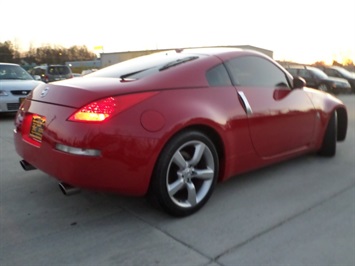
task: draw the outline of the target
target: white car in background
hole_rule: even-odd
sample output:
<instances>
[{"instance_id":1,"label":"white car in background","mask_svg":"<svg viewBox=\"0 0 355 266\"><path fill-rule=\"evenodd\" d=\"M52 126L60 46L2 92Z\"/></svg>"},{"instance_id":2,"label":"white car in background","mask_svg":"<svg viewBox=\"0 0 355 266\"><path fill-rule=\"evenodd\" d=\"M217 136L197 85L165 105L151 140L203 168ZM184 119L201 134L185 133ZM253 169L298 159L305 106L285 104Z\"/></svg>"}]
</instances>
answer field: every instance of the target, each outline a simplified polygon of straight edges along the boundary
<instances>
[{"instance_id":1,"label":"white car in background","mask_svg":"<svg viewBox=\"0 0 355 266\"><path fill-rule=\"evenodd\" d=\"M0 63L0 113L7 112L15 112L18 110L21 103L32 90L38 85L44 83L41 81L35 80L29 73L18 64L6 63ZM37 78L40 79L40 77Z\"/></svg>"}]
</instances>

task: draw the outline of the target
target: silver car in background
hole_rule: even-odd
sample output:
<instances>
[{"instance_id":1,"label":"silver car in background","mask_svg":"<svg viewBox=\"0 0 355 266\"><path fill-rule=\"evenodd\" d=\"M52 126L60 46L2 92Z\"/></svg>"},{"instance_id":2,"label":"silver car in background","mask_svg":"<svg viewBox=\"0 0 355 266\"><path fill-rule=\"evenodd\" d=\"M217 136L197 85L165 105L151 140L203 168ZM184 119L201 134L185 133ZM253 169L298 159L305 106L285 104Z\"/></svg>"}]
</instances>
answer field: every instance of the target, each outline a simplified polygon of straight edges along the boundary
<instances>
[{"instance_id":1,"label":"silver car in background","mask_svg":"<svg viewBox=\"0 0 355 266\"><path fill-rule=\"evenodd\" d=\"M29 73L18 64L6 63L0 63L0 113L7 112L16 112L18 109L21 103L31 91L33 89L38 85L44 83L41 81L35 80Z\"/></svg>"}]
</instances>

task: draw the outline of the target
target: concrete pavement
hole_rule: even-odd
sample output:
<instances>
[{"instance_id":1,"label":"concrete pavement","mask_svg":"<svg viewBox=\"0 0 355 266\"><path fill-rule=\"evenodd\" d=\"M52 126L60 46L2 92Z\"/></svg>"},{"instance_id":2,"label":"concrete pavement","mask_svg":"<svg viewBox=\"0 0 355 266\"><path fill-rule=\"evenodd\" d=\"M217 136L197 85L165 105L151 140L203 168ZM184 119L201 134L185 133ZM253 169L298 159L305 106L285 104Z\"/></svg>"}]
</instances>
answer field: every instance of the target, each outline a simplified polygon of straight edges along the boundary
<instances>
[{"instance_id":1,"label":"concrete pavement","mask_svg":"<svg viewBox=\"0 0 355 266\"><path fill-rule=\"evenodd\" d=\"M142 198L122 197L117 195L87 191L68 197L60 192L56 180L37 170L24 172L18 163L20 159L15 152L12 140L13 116L0 116L0 265L153 265L284 265L355 266L355 95L339 96L348 105L350 125L346 141L338 144L336 157L330 159L309 155L240 176L218 185L209 202L197 214L181 219L173 218L152 207Z\"/></svg>"}]
</instances>

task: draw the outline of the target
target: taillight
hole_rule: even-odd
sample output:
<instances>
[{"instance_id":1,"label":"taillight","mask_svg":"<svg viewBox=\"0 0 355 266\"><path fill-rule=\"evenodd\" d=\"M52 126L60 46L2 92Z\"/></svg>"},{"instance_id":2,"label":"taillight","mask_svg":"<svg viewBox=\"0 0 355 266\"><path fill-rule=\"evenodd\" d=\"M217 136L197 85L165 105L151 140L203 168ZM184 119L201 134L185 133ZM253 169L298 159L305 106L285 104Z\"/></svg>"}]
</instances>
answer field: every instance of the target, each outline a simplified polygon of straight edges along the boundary
<instances>
[{"instance_id":1,"label":"taillight","mask_svg":"<svg viewBox=\"0 0 355 266\"><path fill-rule=\"evenodd\" d=\"M131 107L156 94L156 92L145 92L147 93L132 94L114 97L110 97L106 98L96 101L90 103L81 108L68 118L69 121L82 122L101 122L106 121L113 116Z\"/></svg>"},{"instance_id":2,"label":"taillight","mask_svg":"<svg viewBox=\"0 0 355 266\"><path fill-rule=\"evenodd\" d=\"M85 106L73 114L69 119L71 121L96 121L98 122L103 121L108 118L115 112L116 106L116 102L115 98L111 97L94 102L93 102Z\"/></svg>"}]
</instances>

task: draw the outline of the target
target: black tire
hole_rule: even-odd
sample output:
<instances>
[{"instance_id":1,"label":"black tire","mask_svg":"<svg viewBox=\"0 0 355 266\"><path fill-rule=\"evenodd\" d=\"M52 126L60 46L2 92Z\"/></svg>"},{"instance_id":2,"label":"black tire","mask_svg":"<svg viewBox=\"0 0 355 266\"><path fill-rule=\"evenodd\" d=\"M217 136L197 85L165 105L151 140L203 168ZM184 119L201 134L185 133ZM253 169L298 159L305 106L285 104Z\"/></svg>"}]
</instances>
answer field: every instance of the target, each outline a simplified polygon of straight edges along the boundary
<instances>
[{"instance_id":1,"label":"black tire","mask_svg":"<svg viewBox=\"0 0 355 266\"><path fill-rule=\"evenodd\" d=\"M151 199L159 204L165 211L174 216L183 217L195 213L207 202L211 195L217 181L219 169L219 160L217 151L212 141L203 133L196 131L186 131L176 136L169 141L161 153L157 162L152 178L149 195Z\"/></svg>"},{"instance_id":2,"label":"black tire","mask_svg":"<svg viewBox=\"0 0 355 266\"><path fill-rule=\"evenodd\" d=\"M331 115L327 126L325 134L323 139L322 146L318 153L318 154L322 156L331 157L335 155L336 153L337 132L337 114L335 110Z\"/></svg>"}]
</instances>

